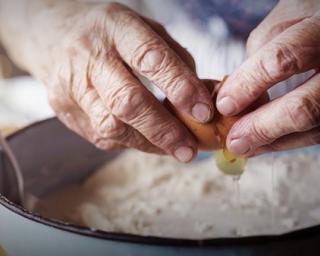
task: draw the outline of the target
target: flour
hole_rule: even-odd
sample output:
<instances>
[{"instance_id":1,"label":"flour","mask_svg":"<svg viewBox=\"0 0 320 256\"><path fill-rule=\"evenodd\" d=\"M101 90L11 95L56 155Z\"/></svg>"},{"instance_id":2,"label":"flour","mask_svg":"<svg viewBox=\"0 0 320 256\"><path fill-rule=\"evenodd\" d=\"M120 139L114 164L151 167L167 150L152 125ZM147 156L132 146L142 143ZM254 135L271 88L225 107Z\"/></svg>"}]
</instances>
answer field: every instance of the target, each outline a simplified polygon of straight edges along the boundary
<instances>
[{"instance_id":1,"label":"flour","mask_svg":"<svg viewBox=\"0 0 320 256\"><path fill-rule=\"evenodd\" d=\"M274 156L268 155L248 160L247 170L240 179L241 196L239 205L235 203L235 192L232 177L226 176L218 170L213 157L187 165L178 163L170 157L157 156L129 150L116 159L102 167L82 184L72 185L47 197L38 203L35 210L44 216L90 227L96 229L142 235L181 238L194 238L198 239L236 236L239 232L239 221L241 221L241 235L255 235L287 232L292 230L317 224L320 220L320 197L318 192L320 181L319 161L316 154L311 154L306 151L298 151ZM272 192L272 178L271 171L273 161L276 183ZM274 220L272 220L272 207L274 207Z\"/></svg>"}]
</instances>

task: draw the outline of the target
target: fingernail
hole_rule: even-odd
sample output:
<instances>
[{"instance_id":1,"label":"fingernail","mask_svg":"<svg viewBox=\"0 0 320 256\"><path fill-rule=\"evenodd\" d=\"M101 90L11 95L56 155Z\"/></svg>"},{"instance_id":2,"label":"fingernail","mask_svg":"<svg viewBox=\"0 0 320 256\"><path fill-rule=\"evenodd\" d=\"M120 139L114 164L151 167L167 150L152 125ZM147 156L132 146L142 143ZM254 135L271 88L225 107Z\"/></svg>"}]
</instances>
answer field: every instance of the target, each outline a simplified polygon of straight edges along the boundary
<instances>
[{"instance_id":1,"label":"fingernail","mask_svg":"<svg viewBox=\"0 0 320 256\"><path fill-rule=\"evenodd\" d=\"M193 152L192 148L184 146L182 146L175 150L174 154L177 159L182 162L188 162L192 160L193 156Z\"/></svg>"},{"instance_id":2,"label":"fingernail","mask_svg":"<svg viewBox=\"0 0 320 256\"><path fill-rule=\"evenodd\" d=\"M234 139L230 141L229 147L230 151L234 153L234 154L241 155L245 154L249 152L251 148L247 139L243 138L239 138L241 139Z\"/></svg>"},{"instance_id":3,"label":"fingernail","mask_svg":"<svg viewBox=\"0 0 320 256\"><path fill-rule=\"evenodd\" d=\"M226 115L231 115L235 113L236 111L236 107L234 101L230 97L226 96L217 101L217 108L221 114Z\"/></svg>"},{"instance_id":4,"label":"fingernail","mask_svg":"<svg viewBox=\"0 0 320 256\"><path fill-rule=\"evenodd\" d=\"M192 109L192 114L195 119L200 122L206 122L210 120L212 115L212 111L208 105L203 103L198 103L194 105Z\"/></svg>"}]
</instances>

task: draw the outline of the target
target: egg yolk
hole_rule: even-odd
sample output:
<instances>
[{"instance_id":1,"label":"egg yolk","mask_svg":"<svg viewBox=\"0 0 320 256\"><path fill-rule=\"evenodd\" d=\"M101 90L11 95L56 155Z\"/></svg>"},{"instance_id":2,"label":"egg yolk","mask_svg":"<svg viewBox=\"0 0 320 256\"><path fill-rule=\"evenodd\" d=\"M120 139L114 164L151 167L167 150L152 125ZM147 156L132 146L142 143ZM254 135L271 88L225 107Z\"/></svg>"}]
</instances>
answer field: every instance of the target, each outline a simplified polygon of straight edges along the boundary
<instances>
[{"instance_id":1,"label":"egg yolk","mask_svg":"<svg viewBox=\"0 0 320 256\"><path fill-rule=\"evenodd\" d=\"M239 157L235 155L226 149L225 148L215 152L215 155L216 163L218 167L224 174L228 175L239 176L244 172L247 160L246 158Z\"/></svg>"}]
</instances>

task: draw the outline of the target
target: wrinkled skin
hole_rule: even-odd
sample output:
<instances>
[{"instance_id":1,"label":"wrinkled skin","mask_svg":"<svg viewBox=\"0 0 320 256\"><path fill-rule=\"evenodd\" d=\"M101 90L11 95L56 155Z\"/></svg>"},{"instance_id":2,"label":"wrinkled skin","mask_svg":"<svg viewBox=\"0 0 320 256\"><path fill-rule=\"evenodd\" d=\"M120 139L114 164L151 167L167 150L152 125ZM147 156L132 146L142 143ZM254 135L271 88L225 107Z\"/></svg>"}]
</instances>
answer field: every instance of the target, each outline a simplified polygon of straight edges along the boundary
<instances>
[{"instance_id":1,"label":"wrinkled skin","mask_svg":"<svg viewBox=\"0 0 320 256\"><path fill-rule=\"evenodd\" d=\"M251 33L247 45L248 58L237 70L230 75L217 97L217 108L223 115L233 115L239 113L258 98L265 91L277 83L286 79L295 74L302 73L313 69L315 74L303 84L294 90L281 97L274 100L241 118L232 128L228 134L227 145L230 151L240 155L251 156L271 151L283 150L312 145L320 143L320 76L319 72L320 62L320 1L316 0L301 1L297 0L286 0L280 2L276 7L256 29Z\"/></svg>"},{"instance_id":2,"label":"wrinkled skin","mask_svg":"<svg viewBox=\"0 0 320 256\"><path fill-rule=\"evenodd\" d=\"M209 95L202 82L196 77L193 59L186 51L169 36L160 24L139 15L121 4L82 4L74 0L64 1L38 0L27 1L11 0L0 0L0 35L2 42L16 63L44 82L48 90L50 103L60 119L70 128L102 149L106 150L131 147L148 152L173 155L182 162L188 162L195 157L198 146L192 135L172 114L168 112L140 82L134 74L140 74L159 87L178 110L185 113L199 122L205 122L212 119L214 109ZM320 76L319 72L320 60L320 0L282 0L261 24L252 32L247 45L248 58L227 80L217 98L217 108L222 114L231 115L239 113L252 103L270 87L294 74L314 69L317 73L297 89L263 106L241 118L232 128L227 138L227 146L233 152L240 155L250 156L265 152L305 146L319 143L320 91Z\"/></svg>"},{"instance_id":3,"label":"wrinkled skin","mask_svg":"<svg viewBox=\"0 0 320 256\"><path fill-rule=\"evenodd\" d=\"M189 162L195 157L198 146L193 136L142 84L135 74L142 75L161 89L177 108L199 122L208 122L213 117L213 104L210 96L202 81L197 78L193 59L188 52L172 39L161 25L154 21L140 16L129 8L117 3L85 5L70 1L61 7L62 2L50 2L39 11L44 14L31 18L35 25L30 35L34 37L31 44L37 46L28 50L26 46L21 50L32 52L32 61L23 61L22 66L44 82L48 90L49 100L59 119L70 128L100 148L106 150L130 147L149 152L172 155L182 162Z\"/></svg>"}]
</instances>

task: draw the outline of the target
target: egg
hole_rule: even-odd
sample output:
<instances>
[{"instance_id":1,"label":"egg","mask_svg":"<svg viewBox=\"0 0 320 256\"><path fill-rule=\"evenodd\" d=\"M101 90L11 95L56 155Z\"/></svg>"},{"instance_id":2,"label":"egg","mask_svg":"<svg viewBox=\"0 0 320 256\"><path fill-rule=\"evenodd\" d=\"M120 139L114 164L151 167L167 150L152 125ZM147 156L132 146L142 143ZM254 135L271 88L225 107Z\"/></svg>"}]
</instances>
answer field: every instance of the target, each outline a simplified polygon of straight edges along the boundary
<instances>
[{"instance_id":1,"label":"egg","mask_svg":"<svg viewBox=\"0 0 320 256\"><path fill-rule=\"evenodd\" d=\"M215 108L214 111L214 117L210 122L206 123L200 123L198 122L188 115L179 111L172 105L168 99L164 99L164 106L173 114L180 120L183 122L186 127L190 130L197 140L198 142L199 149L209 151L225 148L225 143L227 135L229 131L235 122L242 116L249 111L251 111L260 105L268 101L268 95L264 94L259 100L244 112L238 115L234 116L224 116L219 113ZM204 83L212 96L213 103L215 107L215 104L217 93L222 86L226 78L224 78L222 82L214 80L203 80Z\"/></svg>"}]
</instances>

